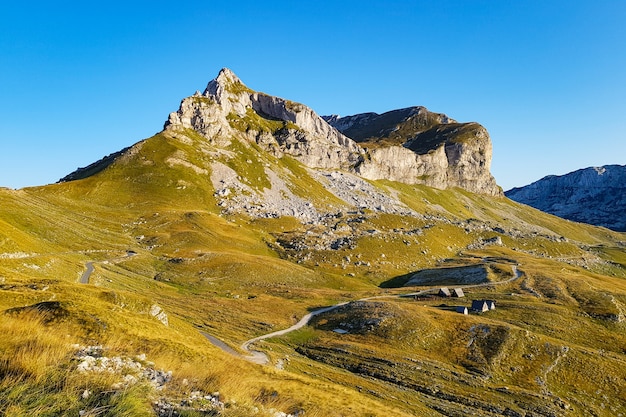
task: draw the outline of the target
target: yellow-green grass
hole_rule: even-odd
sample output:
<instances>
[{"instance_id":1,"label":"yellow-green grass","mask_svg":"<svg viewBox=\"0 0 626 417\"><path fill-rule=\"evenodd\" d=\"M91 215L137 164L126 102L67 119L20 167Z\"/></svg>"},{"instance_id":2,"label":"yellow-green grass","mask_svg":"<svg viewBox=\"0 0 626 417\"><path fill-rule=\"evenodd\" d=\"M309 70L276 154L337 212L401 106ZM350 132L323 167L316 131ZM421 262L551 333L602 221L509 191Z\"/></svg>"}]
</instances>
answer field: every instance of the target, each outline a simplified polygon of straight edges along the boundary
<instances>
[{"instance_id":1,"label":"yellow-green grass","mask_svg":"<svg viewBox=\"0 0 626 417\"><path fill-rule=\"evenodd\" d=\"M501 403L520 403L528 393L539 405L546 390L559 392L562 398L574 408L574 415L586 415L585 400L593 395L596 386L601 386L607 397L605 411L596 400L594 411L602 415L623 411L624 385L617 382L625 377L622 364L626 360L621 347L626 337L618 324L605 323L592 318L581 318L579 309L574 306L566 307L546 304L533 298L521 295L511 296L496 289L495 291L470 291L472 297L497 299L497 309L479 316L463 316L438 306L440 302L404 302L395 306L388 301L380 308L393 317L373 330L360 334L338 335L329 331L338 324L358 320L358 316L347 315L334 317L335 313L319 316L316 326L325 330L288 337L292 346L304 346L304 354L321 353L317 361L340 368L347 367L357 374L383 359L396 365L388 366L386 361L373 371L376 379L397 378L404 380L407 387L423 382L429 365L440 369L436 373L428 372L430 382L449 395L473 396L471 386L465 389L463 380L467 378L478 385L481 399L487 401L494 389L505 385L508 399L500 399ZM576 376L577 370L570 364L579 364L595 352L604 352L592 361L600 370L594 371L590 365L581 367L587 379ZM447 379L444 372L446 368L458 374L455 378ZM422 370L411 378L410 369ZM568 384L572 376L575 381L575 390ZM464 300L457 300L457 304L465 304Z\"/></svg>"},{"instance_id":2,"label":"yellow-green grass","mask_svg":"<svg viewBox=\"0 0 626 417\"><path fill-rule=\"evenodd\" d=\"M110 387L121 378L116 375L77 372L72 356L76 349L71 344L81 341L79 334L83 334L82 323L69 305L69 318L47 322L45 316L26 313L5 316L0 324L3 336L0 363L2 377L0 381L0 405L5 415L55 415L82 410L108 416L129 415L151 415L150 402L164 394L173 398L184 398L192 391L200 389L205 392L219 391L223 400L236 405L224 412L225 416L247 415L252 412L252 408L293 410L306 409L308 415L319 416L341 415L350 409L361 415L369 410L378 410L374 415L404 415L375 400L362 399L354 389L338 387L333 383L252 365L242 360L230 357L212 347L195 332L187 333L181 330L179 336L167 335L171 329L158 332L144 322L115 322L115 329L126 329L121 332L109 328L101 337L108 355L128 355L133 357L139 352L147 353L147 357L159 368L173 370L173 379L164 392L156 393L144 384L121 390ZM326 398L329 389L336 394L331 398ZM83 336L90 340L95 334L87 333ZM90 391L87 399L82 395L86 390ZM148 327L141 331L133 326Z\"/></svg>"},{"instance_id":3,"label":"yellow-green grass","mask_svg":"<svg viewBox=\"0 0 626 417\"><path fill-rule=\"evenodd\" d=\"M136 416L151 416L149 404L143 399L148 391L146 386L140 385L118 392L112 392L110 386L116 382L114 376L105 374L83 375L72 369L71 357L75 349L71 348L72 339L66 335L73 330L63 326L54 330L43 324L42 318L35 316L14 318L4 316L0 322L0 327L3 336L0 342L0 409L5 416L78 415L80 411L94 411L98 408L105 415ZM82 397L86 389L90 392L89 397Z\"/></svg>"}]
</instances>

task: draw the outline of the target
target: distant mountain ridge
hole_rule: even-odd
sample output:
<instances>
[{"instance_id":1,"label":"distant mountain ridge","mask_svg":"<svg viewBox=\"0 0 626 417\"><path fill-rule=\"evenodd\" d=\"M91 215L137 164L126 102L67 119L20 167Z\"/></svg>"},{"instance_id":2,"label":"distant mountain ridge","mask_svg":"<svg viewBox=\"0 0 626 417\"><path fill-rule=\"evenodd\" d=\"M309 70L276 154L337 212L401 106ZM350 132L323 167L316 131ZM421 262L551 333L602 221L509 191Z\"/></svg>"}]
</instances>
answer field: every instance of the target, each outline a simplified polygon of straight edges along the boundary
<instances>
[{"instance_id":1,"label":"distant mountain ridge","mask_svg":"<svg viewBox=\"0 0 626 417\"><path fill-rule=\"evenodd\" d=\"M620 165L608 165L600 167L591 167L582 169L560 176L550 175L524 187L514 188L505 192L505 195L515 201L529 205L543 211L571 220L605 227L617 231L626 231L626 166Z\"/></svg>"}]
</instances>

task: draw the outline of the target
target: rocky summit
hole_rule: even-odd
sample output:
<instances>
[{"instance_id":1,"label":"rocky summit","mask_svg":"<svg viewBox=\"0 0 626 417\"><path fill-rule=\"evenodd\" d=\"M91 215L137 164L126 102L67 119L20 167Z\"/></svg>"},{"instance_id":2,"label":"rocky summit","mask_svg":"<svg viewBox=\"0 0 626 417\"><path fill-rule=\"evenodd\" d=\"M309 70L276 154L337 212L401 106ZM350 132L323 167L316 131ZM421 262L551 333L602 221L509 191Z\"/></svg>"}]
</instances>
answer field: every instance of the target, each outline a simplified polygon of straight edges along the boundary
<instances>
[{"instance_id":1,"label":"rocky summit","mask_svg":"<svg viewBox=\"0 0 626 417\"><path fill-rule=\"evenodd\" d=\"M372 113L340 118L336 116L321 117L305 105L251 90L230 70L222 69L216 79L212 80L202 94L198 93L183 100L178 111L171 114L165 125L166 130L194 129L211 142L227 144L233 136L241 134L275 156L290 155L310 168L340 169L370 180L385 179L410 184L422 184L441 189L459 187L472 192L490 195L502 194L489 170L492 154L492 145L487 131L477 123L458 123L444 115L432 113L421 107L398 110L379 115Z\"/></svg>"},{"instance_id":2,"label":"rocky summit","mask_svg":"<svg viewBox=\"0 0 626 417\"><path fill-rule=\"evenodd\" d=\"M618 231L626 231L626 166L614 165L584 168L561 176L550 175L524 187L514 188L506 192L506 196L518 202L526 204L546 212L571 220L605 227Z\"/></svg>"},{"instance_id":3,"label":"rocky summit","mask_svg":"<svg viewBox=\"0 0 626 417\"><path fill-rule=\"evenodd\" d=\"M202 94L198 93L183 100L178 111L171 114L165 125L165 130L193 129L215 144L228 144L233 136L237 137L243 135L249 140L255 142L265 150L277 156L290 155L312 168L340 168L349 169L357 165L363 157L363 152L354 142L331 127L325 121L309 108L301 104L250 90L230 69L222 69L216 79L210 82Z\"/></svg>"}]
</instances>

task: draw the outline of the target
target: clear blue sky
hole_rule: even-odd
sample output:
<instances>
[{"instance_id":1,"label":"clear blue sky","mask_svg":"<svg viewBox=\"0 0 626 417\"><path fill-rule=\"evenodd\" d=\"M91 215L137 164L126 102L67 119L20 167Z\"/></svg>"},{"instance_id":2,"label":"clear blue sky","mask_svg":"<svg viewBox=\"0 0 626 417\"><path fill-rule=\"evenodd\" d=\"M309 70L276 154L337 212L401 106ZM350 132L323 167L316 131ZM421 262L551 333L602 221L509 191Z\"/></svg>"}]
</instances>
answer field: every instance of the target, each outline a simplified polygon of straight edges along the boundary
<instances>
[{"instance_id":1,"label":"clear blue sky","mask_svg":"<svg viewBox=\"0 0 626 417\"><path fill-rule=\"evenodd\" d=\"M490 131L494 147L492 172L503 189L524 185L550 174L561 174L588 166L626 163L626 1L564 1L445 1L181 1L38 2L25 0L2 3L0 10L0 185L15 188L54 182L69 172L160 131L169 113L176 110L182 98L204 88L223 66L231 68L250 88L304 103L319 113L348 115L368 111L382 112L418 104L461 121L478 121Z\"/></svg>"}]
</instances>

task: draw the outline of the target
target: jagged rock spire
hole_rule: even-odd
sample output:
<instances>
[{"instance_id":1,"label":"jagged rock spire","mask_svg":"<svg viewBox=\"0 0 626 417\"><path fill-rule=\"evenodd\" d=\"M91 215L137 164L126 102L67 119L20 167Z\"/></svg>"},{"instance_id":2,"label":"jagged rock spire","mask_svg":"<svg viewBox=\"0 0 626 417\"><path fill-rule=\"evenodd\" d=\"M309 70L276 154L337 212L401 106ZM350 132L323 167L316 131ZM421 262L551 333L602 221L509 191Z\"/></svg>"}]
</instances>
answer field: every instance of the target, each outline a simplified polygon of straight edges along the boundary
<instances>
[{"instance_id":1,"label":"jagged rock spire","mask_svg":"<svg viewBox=\"0 0 626 417\"><path fill-rule=\"evenodd\" d=\"M234 72L227 68L222 68L216 78L210 81L204 91L203 95L215 99L218 103L222 104L225 94L230 90L248 90L248 89ZM237 89L233 89L232 87L238 85L241 87Z\"/></svg>"}]
</instances>

